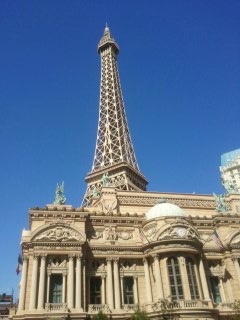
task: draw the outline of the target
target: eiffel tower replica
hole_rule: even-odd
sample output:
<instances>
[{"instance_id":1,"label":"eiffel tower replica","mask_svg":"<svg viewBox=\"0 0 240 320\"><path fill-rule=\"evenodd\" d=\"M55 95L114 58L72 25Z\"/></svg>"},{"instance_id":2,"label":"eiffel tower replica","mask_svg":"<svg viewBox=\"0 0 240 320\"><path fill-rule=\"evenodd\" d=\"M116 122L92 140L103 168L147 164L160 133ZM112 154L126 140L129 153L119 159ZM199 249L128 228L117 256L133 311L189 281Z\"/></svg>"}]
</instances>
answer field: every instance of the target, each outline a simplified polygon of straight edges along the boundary
<instances>
[{"instance_id":1,"label":"eiffel tower replica","mask_svg":"<svg viewBox=\"0 0 240 320\"><path fill-rule=\"evenodd\" d=\"M117 56L119 52L119 47L112 35L107 25L98 47L98 52L101 58L101 70L100 101L98 128L95 152L92 169L86 178L87 186L87 190L84 197L83 205L87 205L91 204L94 198L100 194L103 186L111 186L118 190L139 191L146 191L147 182L145 178L141 173L139 169L131 139L127 122L117 63Z\"/></svg>"}]
</instances>

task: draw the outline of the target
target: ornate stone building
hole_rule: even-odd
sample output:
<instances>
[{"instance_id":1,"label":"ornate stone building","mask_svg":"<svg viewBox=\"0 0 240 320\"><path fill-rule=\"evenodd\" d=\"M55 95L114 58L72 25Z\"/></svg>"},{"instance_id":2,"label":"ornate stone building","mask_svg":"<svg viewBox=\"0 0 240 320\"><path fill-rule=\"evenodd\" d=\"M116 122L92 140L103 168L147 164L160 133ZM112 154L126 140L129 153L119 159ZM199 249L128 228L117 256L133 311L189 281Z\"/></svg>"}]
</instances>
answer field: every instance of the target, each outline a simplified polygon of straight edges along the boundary
<instances>
[{"instance_id":1,"label":"ornate stone building","mask_svg":"<svg viewBox=\"0 0 240 320\"><path fill-rule=\"evenodd\" d=\"M118 72L117 63L118 46L107 27L97 49L101 57L101 87L99 121L96 148L92 170L86 178L87 188L82 206L78 208L64 204L63 186L58 187L55 203L42 208L35 207L29 211L30 228L22 233L22 242L23 265L18 310L10 319L87 319L101 309L113 319L128 319L137 307L146 311L151 319L160 319L164 315L171 319L200 319L204 320L217 319L234 312L233 305L235 299L240 299L240 194L230 194L223 196L153 192L146 192L147 181L139 170L128 128Z\"/></svg>"}]
</instances>

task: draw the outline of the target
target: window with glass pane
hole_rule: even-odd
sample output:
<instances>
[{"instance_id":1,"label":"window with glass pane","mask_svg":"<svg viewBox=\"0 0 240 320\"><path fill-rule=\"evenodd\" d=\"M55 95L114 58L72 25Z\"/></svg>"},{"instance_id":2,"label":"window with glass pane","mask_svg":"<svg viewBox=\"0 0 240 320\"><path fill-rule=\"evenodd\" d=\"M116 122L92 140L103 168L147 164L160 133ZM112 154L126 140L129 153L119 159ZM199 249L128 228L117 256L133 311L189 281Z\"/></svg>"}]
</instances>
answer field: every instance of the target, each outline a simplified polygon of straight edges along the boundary
<instances>
[{"instance_id":1,"label":"window with glass pane","mask_svg":"<svg viewBox=\"0 0 240 320\"><path fill-rule=\"evenodd\" d=\"M133 277L124 277L123 280L123 288L124 300L124 304L134 304L134 297L133 286L134 284Z\"/></svg>"},{"instance_id":2,"label":"window with glass pane","mask_svg":"<svg viewBox=\"0 0 240 320\"><path fill-rule=\"evenodd\" d=\"M50 278L50 292L49 299L50 303L62 303L62 274L52 274Z\"/></svg>"},{"instance_id":3,"label":"window with glass pane","mask_svg":"<svg viewBox=\"0 0 240 320\"><path fill-rule=\"evenodd\" d=\"M90 280L90 304L101 304L101 277L91 277Z\"/></svg>"},{"instance_id":4,"label":"window with glass pane","mask_svg":"<svg viewBox=\"0 0 240 320\"><path fill-rule=\"evenodd\" d=\"M178 260L176 257L169 257L167 261L168 271L169 281L172 299L176 300L185 298L184 297L183 293L183 289L180 271Z\"/></svg>"},{"instance_id":5,"label":"window with glass pane","mask_svg":"<svg viewBox=\"0 0 240 320\"><path fill-rule=\"evenodd\" d=\"M195 266L193 261L191 258L187 258L186 261L187 274L188 278L189 285L191 297L192 300L195 300L200 298L199 296L199 292L197 282L195 271Z\"/></svg>"},{"instance_id":6,"label":"window with glass pane","mask_svg":"<svg viewBox=\"0 0 240 320\"><path fill-rule=\"evenodd\" d=\"M214 302L218 304L221 303L221 297L219 287L219 281L218 277L211 277L210 280L211 284L211 288Z\"/></svg>"}]
</instances>

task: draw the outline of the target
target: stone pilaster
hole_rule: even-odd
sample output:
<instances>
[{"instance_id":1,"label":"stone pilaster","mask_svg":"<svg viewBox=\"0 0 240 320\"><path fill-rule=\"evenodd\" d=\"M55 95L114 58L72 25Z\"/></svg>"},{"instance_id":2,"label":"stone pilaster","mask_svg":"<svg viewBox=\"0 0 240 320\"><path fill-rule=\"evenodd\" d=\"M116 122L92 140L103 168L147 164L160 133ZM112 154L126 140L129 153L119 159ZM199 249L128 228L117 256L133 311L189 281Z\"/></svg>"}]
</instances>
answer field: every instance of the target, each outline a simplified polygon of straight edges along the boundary
<instances>
[{"instance_id":1,"label":"stone pilaster","mask_svg":"<svg viewBox=\"0 0 240 320\"><path fill-rule=\"evenodd\" d=\"M108 258L106 259L107 263L107 302L111 311L114 307L113 298L113 290L112 267L112 259L110 258Z\"/></svg>"},{"instance_id":2,"label":"stone pilaster","mask_svg":"<svg viewBox=\"0 0 240 320\"><path fill-rule=\"evenodd\" d=\"M74 306L74 256L70 255L69 254L68 269L68 292L67 296L68 302L68 306L69 308L73 308Z\"/></svg>"},{"instance_id":3,"label":"stone pilaster","mask_svg":"<svg viewBox=\"0 0 240 320\"><path fill-rule=\"evenodd\" d=\"M102 275L101 277L102 281L101 292L101 302L104 306L106 304L106 300L105 293L106 289L105 291L105 275Z\"/></svg>"},{"instance_id":4,"label":"stone pilaster","mask_svg":"<svg viewBox=\"0 0 240 320\"><path fill-rule=\"evenodd\" d=\"M120 299L120 290L119 275L119 271L118 258L114 258L116 259L113 259L114 267L114 288L115 304L115 309L119 309L121 308Z\"/></svg>"},{"instance_id":5,"label":"stone pilaster","mask_svg":"<svg viewBox=\"0 0 240 320\"><path fill-rule=\"evenodd\" d=\"M152 295L151 286L149 270L148 262L146 258L143 259L144 267L145 280L146 286L146 302L148 303L152 303Z\"/></svg>"},{"instance_id":6,"label":"stone pilaster","mask_svg":"<svg viewBox=\"0 0 240 320\"><path fill-rule=\"evenodd\" d=\"M189 282L187 274L187 271L185 257L178 257L179 264L180 268L180 270L182 281L184 295L184 299L187 300L191 300L191 296L190 291Z\"/></svg>"},{"instance_id":7,"label":"stone pilaster","mask_svg":"<svg viewBox=\"0 0 240 320\"><path fill-rule=\"evenodd\" d=\"M62 275L63 279L62 294L62 303L66 303L66 277L67 275L65 271Z\"/></svg>"},{"instance_id":8,"label":"stone pilaster","mask_svg":"<svg viewBox=\"0 0 240 320\"><path fill-rule=\"evenodd\" d=\"M199 271L202 287L203 294L204 296L204 300L208 301L212 299L210 299L209 291L207 283L206 275L205 272L202 258L200 258L199 267Z\"/></svg>"},{"instance_id":9,"label":"stone pilaster","mask_svg":"<svg viewBox=\"0 0 240 320\"><path fill-rule=\"evenodd\" d=\"M76 298L75 307L78 309L80 309L82 304L81 287L82 289L82 272L81 261L81 257L79 256L77 257L76 266Z\"/></svg>"},{"instance_id":10,"label":"stone pilaster","mask_svg":"<svg viewBox=\"0 0 240 320\"><path fill-rule=\"evenodd\" d=\"M163 299L164 298L163 295L163 288L162 283L161 272L159 262L159 256L157 255L155 255L153 256L154 260L155 272L155 276L157 288L157 296L159 300Z\"/></svg>"},{"instance_id":11,"label":"stone pilaster","mask_svg":"<svg viewBox=\"0 0 240 320\"><path fill-rule=\"evenodd\" d=\"M138 304L139 303L138 296L138 287L137 280L137 276L134 276L134 288L133 286L134 292L134 304Z\"/></svg>"}]
</instances>

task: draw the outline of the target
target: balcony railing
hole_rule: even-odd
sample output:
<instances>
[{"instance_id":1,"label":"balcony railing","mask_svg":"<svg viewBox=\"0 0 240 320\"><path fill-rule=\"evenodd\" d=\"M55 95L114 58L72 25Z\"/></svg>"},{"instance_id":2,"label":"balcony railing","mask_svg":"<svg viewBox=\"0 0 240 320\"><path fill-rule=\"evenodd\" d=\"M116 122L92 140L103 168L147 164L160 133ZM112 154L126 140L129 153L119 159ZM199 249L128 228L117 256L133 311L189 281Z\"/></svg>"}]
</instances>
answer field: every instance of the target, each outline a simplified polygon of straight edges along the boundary
<instances>
[{"instance_id":1,"label":"balcony railing","mask_svg":"<svg viewBox=\"0 0 240 320\"><path fill-rule=\"evenodd\" d=\"M102 311L104 313L109 313L110 311L109 306L105 304L89 304L88 307L88 312L91 313L99 313L97 312Z\"/></svg>"},{"instance_id":2,"label":"balcony railing","mask_svg":"<svg viewBox=\"0 0 240 320\"><path fill-rule=\"evenodd\" d=\"M139 305L135 304L124 304L122 307L123 310L127 312L135 312L139 307Z\"/></svg>"},{"instance_id":3,"label":"balcony railing","mask_svg":"<svg viewBox=\"0 0 240 320\"><path fill-rule=\"evenodd\" d=\"M45 306L45 310L49 312L54 311L59 311L64 312L68 311L68 308L66 303L46 303Z\"/></svg>"},{"instance_id":4,"label":"balcony railing","mask_svg":"<svg viewBox=\"0 0 240 320\"><path fill-rule=\"evenodd\" d=\"M154 311L164 311L176 309L191 309L208 308L212 308L212 304L211 301L193 300L184 300L170 301L165 300L155 303L151 304L151 306L148 306L148 310L149 308L149 307Z\"/></svg>"}]
</instances>

